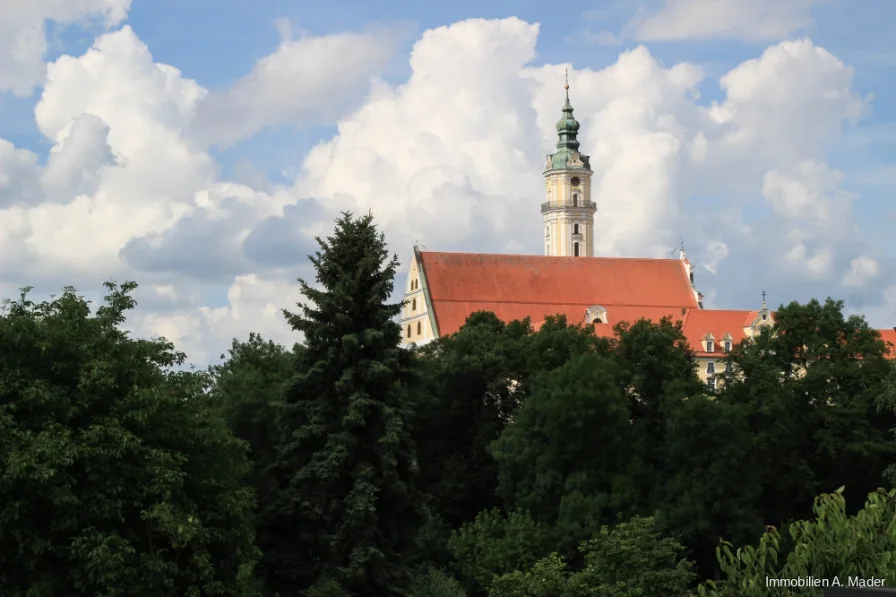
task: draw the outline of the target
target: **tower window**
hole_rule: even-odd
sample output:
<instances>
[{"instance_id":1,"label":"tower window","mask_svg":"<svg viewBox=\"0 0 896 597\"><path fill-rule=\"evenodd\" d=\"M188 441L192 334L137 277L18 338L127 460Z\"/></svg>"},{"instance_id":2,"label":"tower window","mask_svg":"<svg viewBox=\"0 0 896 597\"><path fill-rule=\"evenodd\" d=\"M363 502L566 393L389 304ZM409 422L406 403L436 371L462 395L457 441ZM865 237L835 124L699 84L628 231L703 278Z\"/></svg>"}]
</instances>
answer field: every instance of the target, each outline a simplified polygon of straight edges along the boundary
<instances>
[{"instance_id":1,"label":"tower window","mask_svg":"<svg viewBox=\"0 0 896 597\"><path fill-rule=\"evenodd\" d=\"M409 339L411 336L411 327L409 323L407 326L406 334Z\"/></svg>"},{"instance_id":2,"label":"tower window","mask_svg":"<svg viewBox=\"0 0 896 597\"><path fill-rule=\"evenodd\" d=\"M579 255L580 250L579 249L579 244L580 243L577 242L573 243L574 255L574 256L578 257Z\"/></svg>"},{"instance_id":3,"label":"tower window","mask_svg":"<svg viewBox=\"0 0 896 597\"><path fill-rule=\"evenodd\" d=\"M577 177L573 177L570 182L571 182L571 186L575 187L579 186L580 182L580 179Z\"/></svg>"},{"instance_id":4,"label":"tower window","mask_svg":"<svg viewBox=\"0 0 896 597\"><path fill-rule=\"evenodd\" d=\"M579 234L579 223L578 225L577 223L573 225L573 234Z\"/></svg>"},{"instance_id":5,"label":"tower window","mask_svg":"<svg viewBox=\"0 0 896 597\"><path fill-rule=\"evenodd\" d=\"M418 321L417 324L417 335L422 334L422 323Z\"/></svg>"},{"instance_id":6,"label":"tower window","mask_svg":"<svg viewBox=\"0 0 896 597\"><path fill-rule=\"evenodd\" d=\"M416 302L416 298L415 298L413 299L412 300L412 310L416 310L417 307Z\"/></svg>"},{"instance_id":7,"label":"tower window","mask_svg":"<svg viewBox=\"0 0 896 597\"><path fill-rule=\"evenodd\" d=\"M573 193L572 198L573 207L574 206L578 206L578 193Z\"/></svg>"}]
</instances>

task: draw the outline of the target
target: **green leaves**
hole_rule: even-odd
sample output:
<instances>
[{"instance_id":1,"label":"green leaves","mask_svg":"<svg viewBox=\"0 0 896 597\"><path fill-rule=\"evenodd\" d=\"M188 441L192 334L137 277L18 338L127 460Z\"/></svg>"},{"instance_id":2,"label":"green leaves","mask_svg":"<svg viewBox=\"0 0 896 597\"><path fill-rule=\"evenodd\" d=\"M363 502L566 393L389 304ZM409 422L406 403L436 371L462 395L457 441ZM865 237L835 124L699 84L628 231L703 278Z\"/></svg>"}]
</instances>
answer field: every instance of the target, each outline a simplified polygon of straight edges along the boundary
<instances>
[{"instance_id":1,"label":"green leaves","mask_svg":"<svg viewBox=\"0 0 896 597\"><path fill-rule=\"evenodd\" d=\"M842 487L835 492L819 496L814 503L815 519L793 522L787 529L788 537L782 537L774 527L769 527L757 546L734 549L730 543L724 542L719 547L718 555L725 577L723 583L707 582L699 588L700 596L735 595L746 597L768 595L766 579L793 579L814 577L824 579L839 578L844 585L849 577L885 579L887 586L896 580L896 563L892 555L896 550L896 491L879 491L869 494L865 507L854 516L848 516ZM788 595L817 595L817 589L793 587L779 590ZM782 545L786 539L792 544L785 558L781 561Z\"/></svg>"},{"instance_id":2,"label":"green leaves","mask_svg":"<svg viewBox=\"0 0 896 597\"><path fill-rule=\"evenodd\" d=\"M208 381L203 374L168 371L167 367L183 359L165 340L134 340L118 328L134 300L127 294L135 285L110 285L105 304L92 316L88 303L69 290L50 302L36 303L25 298L9 304L0 321L0 582L12 594L125 595L251 594L251 571L256 557L251 526L252 497L242 483L248 468L244 446L230 435L220 418L211 411L203 393Z\"/></svg>"}]
</instances>

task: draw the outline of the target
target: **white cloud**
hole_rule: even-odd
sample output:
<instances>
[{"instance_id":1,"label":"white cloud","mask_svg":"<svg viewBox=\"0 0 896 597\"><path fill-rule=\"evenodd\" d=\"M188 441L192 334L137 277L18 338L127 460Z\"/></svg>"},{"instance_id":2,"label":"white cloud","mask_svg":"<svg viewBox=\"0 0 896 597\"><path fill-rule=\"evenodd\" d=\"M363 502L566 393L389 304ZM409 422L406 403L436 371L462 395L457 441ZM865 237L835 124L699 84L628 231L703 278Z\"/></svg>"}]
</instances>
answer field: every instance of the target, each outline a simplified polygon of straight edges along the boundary
<instances>
[{"instance_id":1,"label":"white cloud","mask_svg":"<svg viewBox=\"0 0 896 597\"><path fill-rule=\"evenodd\" d=\"M286 42L232 89L214 97L171 65L156 64L147 48L128 27L101 36L82 57L65 56L50 65L35 120L53 147L43 168L34 154L0 141L0 279L17 286L39 279L46 284L95 284L109 277L141 281L140 312L133 323L136 332L169 336L199 364L216 356L234 338L256 331L283 342L296 340L279 312L299 299L295 277L314 278L304 257L315 249L312 237L329 235L338 211L373 212L395 250L404 258L417 238L432 250L540 252L543 157L555 144L565 65L532 66L539 27L513 18L498 21L472 20L426 31L410 53L411 78L397 86L376 80L362 106L338 119L338 133L308 153L294 182L282 187L263 180L249 167L235 181L222 180L206 143L250 134L269 124L329 116L314 112L315 97L354 98L382 62L376 55L356 68L355 86L334 89L323 75L304 79L311 99L301 109L271 100L279 90L295 100L304 89L284 74L308 57L294 48L326 48L336 37ZM683 235L698 272L697 284L715 307L738 307L765 287L788 301L807 291L823 297L834 279L873 295L882 276L871 276L867 258L873 251L857 231L851 214L856 198L844 189L844 176L826 163L827 150L845 125L865 115L868 103L853 92L851 68L805 39L779 44L730 71L719 81L726 98L710 107L700 103L697 90L705 73L693 64L664 65L643 46L624 53L603 70L570 70L571 97L581 124L582 149L593 157L599 253L667 257ZM225 131L200 143L198 118ZM368 44L380 49L381 38L337 42Z\"/></svg>"},{"instance_id":2,"label":"white cloud","mask_svg":"<svg viewBox=\"0 0 896 597\"><path fill-rule=\"evenodd\" d=\"M665 0L664 5L657 11L640 14L628 25L635 32L635 38L641 41L676 41L694 39L740 39L748 41L775 41L786 37L792 33L804 30L812 24L811 13L812 0Z\"/></svg>"},{"instance_id":3,"label":"white cloud","mask_svg":"<svg viewBox=\"0 0 896 597\"><path fill-rule=\"evenodd\" d=\"M394 54L401 31L397 29L383 29L363 34L345 33L315 37L309 36L294 40L285 37L275 52L259 60L250 73L224 92L210 95L201 105L193 132L205 144L221 142L227 144L248 136L266 127L279 124L303 125L333 121L358 103L369 89L372 77L380 71ZM280 33L288 37L288 30Z\"/></svg>"},{"instance_id":4,"label":"white cloud","mask_svg":"<svg viewBox=\"0 0 896 597\"><path fill-rule=\"evenodd\" d=\"M48 20L64 25L86 22L98 23L106 27L114 26L125 20L132 0L3 0L0 4L0 92L10 91L17 95L26 96L44 79L44 56L48 48L45 25Z\"/></svg>"},{"instance_id":5,"label":"white cloud","mask_svg":"<svg viewBox=\"0 0 896 597\"><path fill-rule=\"evenodd\" d=\"M849 287L860 287L866 285L878 275L879 268L877 260L866 255L862 255L850 261L850 271L841 279L841 285Z\"/></svg>"}]
</instances>

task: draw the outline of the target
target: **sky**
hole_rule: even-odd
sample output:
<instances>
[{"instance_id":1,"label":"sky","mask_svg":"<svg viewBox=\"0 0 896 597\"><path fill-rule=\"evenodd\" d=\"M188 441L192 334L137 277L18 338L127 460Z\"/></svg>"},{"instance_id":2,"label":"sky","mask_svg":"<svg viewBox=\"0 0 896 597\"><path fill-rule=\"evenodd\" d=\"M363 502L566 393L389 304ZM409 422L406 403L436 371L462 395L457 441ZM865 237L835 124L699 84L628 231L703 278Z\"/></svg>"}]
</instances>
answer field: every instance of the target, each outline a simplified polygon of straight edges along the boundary
<instances>
[{"instance_id":1,"label":"sky","mask_svg":"<svg viewBox=\"0 0 896 597\"><path fill-rule=\"evenodd\" d=\"M402 262L401 285L415 241L429 250L541 254L542 167L555 142L566 68L583 151L591 156L597 203L595 250L599 256L672 257L683 240L707 308L756 309L765 290L771 306L832 296L880 329L896 326L896 204L896 48L887 42L896 4L877 0L777 0L515 1L425 3L406 0L348 0L342 4L228 0L5 0L0 3L0 297L17 297L21 288L32 287L32 298L45 298L70 285L93 302L103 299L103 281L137 281L137 307L125 324L136 336L169 338L197 367L214 362L233 340L254 332L286 344L298 339L281 314L301 300L297 278L314 279L307 257L341 212L372 213Z\"/></svg>"}]
</instances>

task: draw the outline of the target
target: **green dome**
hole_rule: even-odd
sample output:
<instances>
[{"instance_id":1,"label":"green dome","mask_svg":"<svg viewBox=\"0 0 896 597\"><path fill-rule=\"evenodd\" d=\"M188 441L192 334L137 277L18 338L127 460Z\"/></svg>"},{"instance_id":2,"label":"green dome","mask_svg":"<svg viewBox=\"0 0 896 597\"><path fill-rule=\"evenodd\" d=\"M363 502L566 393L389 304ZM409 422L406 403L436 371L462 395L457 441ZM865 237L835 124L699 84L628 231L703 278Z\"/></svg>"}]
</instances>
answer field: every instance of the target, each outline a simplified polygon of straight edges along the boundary
<instances>
[{"instance_id":1,"label":"green dome","mask_svg":"<svg viewBox=\"0 0 896 597\"><path fill-rule=\"evenodd\" d=\"M556 130L560 133L577 133L580 127L580 125L574 117L573 114L573 110L567 98L567 101L563 108L563 117L556 123Z\"/></svg>"}]
</instances>

